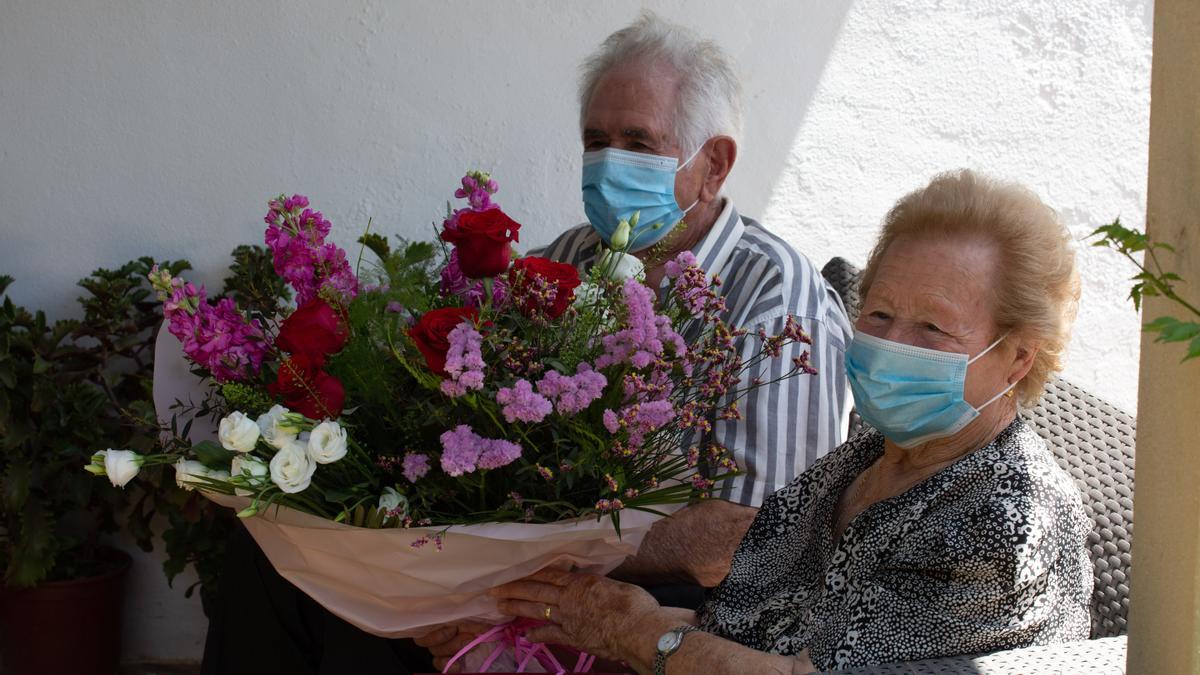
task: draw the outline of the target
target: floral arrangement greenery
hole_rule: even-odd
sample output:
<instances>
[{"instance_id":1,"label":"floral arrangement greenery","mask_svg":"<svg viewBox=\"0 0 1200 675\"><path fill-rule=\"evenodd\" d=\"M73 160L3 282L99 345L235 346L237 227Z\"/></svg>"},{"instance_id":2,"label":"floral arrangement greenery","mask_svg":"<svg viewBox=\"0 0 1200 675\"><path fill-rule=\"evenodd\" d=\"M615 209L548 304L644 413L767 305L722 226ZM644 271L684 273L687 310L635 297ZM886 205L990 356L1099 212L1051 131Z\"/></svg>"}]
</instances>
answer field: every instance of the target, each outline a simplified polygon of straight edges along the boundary
<instances>
[{"instance_id":1,"label":"floral arrangement greenery","mask_svg":"<svg viewBox=\"0 0 1200 675\"><path fill-rule=\"evenodd\" d=\"M737 471L727 450L705 438L714 419L739 417L738 400L747 390L767 384L758 376L787 343L811 341L792 321L782 335L758 335L760 351L746 359L733 345L740 332L723 323L724 302L689 252L666 264L667 281L661 295L639 282L640 263L625 251L632 222L622 223L600 262L583 278L572 266L533 256L513 257L521 226L494 203L497 184L486 173L470 172L454 195L468 205L446 213L438 243L400 241L396 247L370 231L359 240L378 260L352 269L344 251L326 240L332 225L300 195L270 200L265 237L277 276L295 291L296 309L280 313L226 297L210 303L204 290L159 267L149 272L173 335L180 339L184 353L211 383L220 443L198 443L181 452L152 455L97 451L87 469L121 482L148 465L172 462L179 486L247 497L244 518L277 504L362 527L444 526L490 522L550 522L579 517L609 516L619 531L621 512L705 498L717 482ZM814 372L805 356L795 360L785 378Z\"/></svg>"},{"instance_id":2,"label":"floral arrangement greenery","mask_svg":"<svg viewBox=\"0 0 1200 675\"><path fill-rule=\"evenodd\" d=\"M1158 256L1158 251L1174 252L1174 248L1165 243L1150 241L1146 234L1124 227L1118 218L1112 223L1096 229L1091 236L1101 238L1092 245L1114 249L1133 263L1140 271L1131 279L1135 282L1129 295L1136 308L1140 309L1142 299L1146 297L1159 296L1167 298L1188 312L1193 318L1189 320L1163 315L1143 325L1143 330L1159 334L1155 342L1189 342L1182 361L1200 357L1200 309L1185 300L1176 292L1175 283L1185 283L1178 274L1164 270ZM1142 252L1143 260L1139 261L1134 255Z\"/></svg>"}]
</instances>

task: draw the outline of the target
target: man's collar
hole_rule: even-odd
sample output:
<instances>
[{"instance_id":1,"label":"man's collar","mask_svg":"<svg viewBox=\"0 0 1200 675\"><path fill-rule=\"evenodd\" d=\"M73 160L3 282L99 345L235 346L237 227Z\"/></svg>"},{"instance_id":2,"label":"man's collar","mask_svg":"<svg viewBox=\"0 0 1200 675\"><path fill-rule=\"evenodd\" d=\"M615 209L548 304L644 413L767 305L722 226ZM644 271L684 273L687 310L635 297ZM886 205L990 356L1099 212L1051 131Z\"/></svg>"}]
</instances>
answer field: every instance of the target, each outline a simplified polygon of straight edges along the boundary
<instances>
[{"instance_id":1,"label":"man's collar","mask_svg":"<svg viewBox=\"0 0 1200 675\"><path fill-rule=\"evenodd\" d=\"M710 275L720 272L743 235L745 227L731 199L725 198L724 206L709 232L692 250L701 269Z\"/></svg>"},{"instance_id":2,"label":"man's collar","mask_svg":"<svg viewBox=\"0 0 1200 675\"><path fill-rule=\"evenodd\" d=\"M724 197L724 206L710 230L692 250L701 269L711 275L721 270L743 235L745 227L731 199ZM580 250L588 251L579 261L577 266L581 270L588 270L598 260L598 248L602 242L594 230L590 228L580 246Z\"/></svg>"}]
</instances>

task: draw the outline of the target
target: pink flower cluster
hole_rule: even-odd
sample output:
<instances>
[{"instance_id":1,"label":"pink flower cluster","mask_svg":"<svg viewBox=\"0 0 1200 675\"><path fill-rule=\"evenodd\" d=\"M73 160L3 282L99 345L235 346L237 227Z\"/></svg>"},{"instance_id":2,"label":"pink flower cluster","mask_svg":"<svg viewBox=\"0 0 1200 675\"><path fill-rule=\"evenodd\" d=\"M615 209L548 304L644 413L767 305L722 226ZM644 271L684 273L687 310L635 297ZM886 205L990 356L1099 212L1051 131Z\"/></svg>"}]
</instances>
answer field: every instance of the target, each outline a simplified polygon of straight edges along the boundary
<instances>
[{"instance_id":1,"label":"pink flower cluster","mask_svg":"<svg viewBox=\"0 0 1200 675\"><path fill-rule=\"evenodd\" d=\"M149 278L163 304L163 310L169 332L180 340L185 355L196 364L210 371L215 379L221 382L240 381L258 373L270 346L258 324L248 319L238 310L234 301L229 298L221 298L215 305L208 304L204 287L199 288L178 278L171 278L170 273L155 266L149 274Z\"/></svg>"},{"instance_id":2,"label":"pink flower cluster","mask_svg":"<svg viewBox=\"0 0 1200 675\"><path fill-rule=\"evenodd\" d=\"M402 467L402 472L406 479L414 483L428 473L430 468L429 459L427 455L421 453L407 452L403 458Z\"/></svg>"},{"instance_id":3,"label":"pink flower cluster","mask_svg":"<svg viewBox=\"0 0 1200 675\"><path fill-rule=\"evenodd\" d=\"M485 365L482 354L482 336L474 327L470 321L463 321L448 334L449 349L446 356L445 369L449 377L441 382L441 391L451 397L464 396L468 391L482 389L484 382L484 370Z\"/></svg>"},{"instance_id":4,"label":"pink flower cluster","mask_svg":"<svg viewBox=\"0 0 1200 675\"><path fill-rule=\"evenodd\" d=\"M689 251L685 251L664 265L666 277L675 279L674 294L693 317L702 317L707 311L719 311L724 309L724 302L711 288L708 277L698 265L695 256Z\"/></svg>"},{"instance_id":5,"label":"pink flower cluster","mask_svg":"<svg viewBox=\"0 0 1200 675\"><path fill-rule=\"evenodd\" d=\"M542 421L552 410L552 404L550 400L533 390L531 383L527 380L522 378L517 380L512 387L505 387L498 389L495 401L503 406L502 413L507 422L512 423L519 421L534 423Z\"/></svg>"},{"instance_id":6,"label":"pink flower cluster","mask_svg":"<svg viewBox=\"0 0 1200 675\"><path fill-rule=\"evenodd\" d=\"M270 209L264 219L268 226L263 239L272 252L275 272L295 288L298 304L302 304L325 291L341 302L347 302L358 293L358 281L351 269L344 251L334 244L324 241L330 230L330 224L320 212L308 209L308 199L300 194L289 198L282 195L268 203Z\"/></svg>"},{"instance_id":7,"label":"pink flower cluster","mask_svg":"<svg viewBox=\"0 0 1200 675\"><path fill-rule=\"evenodd\" d=\"M589 364L581 363L577 368L577 373L573 376L565 376L554 370L549 370L537 384L537 391L552 402L556 411L561 415L572 415L583 411L594 401L602 396L604 388L607 384L607 378L602 374L593 370Z\"/></svg>"},{"instance_id":8,"label":"pink flower cluster","mask_svg":"<svg viewBox=\"0 0 1200 675\"><path fill-rule=\"evenodd\" d=\"M664 355L666 345L671 345L676 355L681 356L687 354L687 348L681 336L672 329L670 319L654 312L652 291L633 278L624 281L622 298L626 308L625 327L614 334L605 336L601 339L606 352L596 359L595 367L599 369L615 364L628 363L639 369L647 367Z\"/></svg>"},{"instance_id":9,"label":"pink flower cluster","mask_svg":"<svg viewBox=\"0 0 1200 675\"><path fill-rule=\"evenodd\" d=\"M468 425L462 424L440 435L440 439L443 450L441 458L442 469L448 474L456 477L473 471L500 468L518 459L522 453L520 445L503 439L486 439L476 434Z\"/></svg>"},{"instance_id":10,"label":"pink flower cluster","mask_svg":"<svg viewBox=\"0 0 1200 675\"><path fill-rule=\"evenodd\" d=\"M619 413L607 408L603 413L603 424L610 433L616 434L623 429L628 432L629 444L636 448L645 442L645 436L673 421L675 417L675 408L668 399L633 403L622 408Z\"/></svg>"}]
</instances>

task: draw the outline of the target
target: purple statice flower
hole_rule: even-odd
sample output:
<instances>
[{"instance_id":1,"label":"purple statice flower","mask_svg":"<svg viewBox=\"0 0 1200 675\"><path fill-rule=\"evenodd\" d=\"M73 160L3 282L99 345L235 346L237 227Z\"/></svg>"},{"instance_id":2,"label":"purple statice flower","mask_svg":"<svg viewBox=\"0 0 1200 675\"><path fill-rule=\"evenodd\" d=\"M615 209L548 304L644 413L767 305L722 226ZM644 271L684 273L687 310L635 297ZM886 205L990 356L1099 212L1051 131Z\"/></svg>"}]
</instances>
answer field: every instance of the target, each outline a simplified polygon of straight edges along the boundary
<instances>
[{"instance_id":1,"label":"purple statice flower","mask_svg":"<svg viewBox=\"0 0 1200 675\"><path fill-rule=\"evenodd\" d=\"M596 368L602 368L615 364L628 363L639 369L647 367L665 353L665 344L670 344L678 355L685 355L687 350L683 339L672 329L669 317L655 314L653 306L653 294L649 289L633 278L624 281L622 298L626 308L625 327L613 334L604 336L601 341L606 352L596 359Z\"/></svg>"},{"instance_id":2,"label":"purple statice flower","mask_svg":"<svg viewBox=\"0 0 1200 675\"><path fill-rule=\"evenodd\" d=\"M447 337L449 344L445 366L449 378L441 382L441 390L450 397L464 396L468 391L482 389L484 380L484 362L481 351L483 338L470 321L463 321L450 332Z\"/></svg>"},{"instance_id":3,"label":"purple statice flower","mask_svg":"<svg viewBox=\"0 0 1200 675\"><path fill-rule=\"evenodd\" d=\"M484 448L484 439L473 432L470 426L463 424L441 434L440 439L443 450L440 461L442 469L448 474L455 477L475 471L477 463Z\"/></svg>"},{"instance_id":4,"label":"purple statice flower","mask_svg":"<svg viewBox=\"0 0 1200 675\"><path fill-rule=\"evenodd\" d=\"M683 251L677 255L675 259L667 261L664 265L665 275L669 278L674 279L680 276L686 268L693 267L698 267L698 262L694 254L690 251Z\"/></svg>"},{"instance_id":5,"label":"purple statice flower","mask_svg":"<svg viewBox=\"0 0 1200 675\"><path fill-rule=\"evenodd\" d=\"M675 408L669 399L636 403L623 407L618 413L610 409L604 411L602 419L606 429L615 434L624 427L629 433L629 444L635 448L642 445L647 435L673 421L676 415Z\"/></svg>"},{"instance_id":6,"label":"purple statice flower","mask_svg":"<svg viewBox=\"0 0 1200 675\"><path fill-rule=\"evenodd\" d=\"M300 194L289 198L282 196L269 202L269 211L264 220L268 225L263 239L272 252L275 272L296 290L299 305L326 291L346 303L358 293L358 284L343 250L331 243L324 242L332 226L320 212L306 208L309 200Z\"/></svg>"},{"instance_id":7,"label":"purple statice flower","mask_svg":"<svg viewBox=\"0 0 1200 675\"><path fill-rule=\"evenodd\" d=\"M512 387L500 388L496 394L496 401L503 406L502 412L506 420L510 423L520 421L535 423L542 421L552 410L552 404L547 398L533 391L533 386L526 379L518 379Z\"/></svg>"},{"instance_id":8,"label":"purple statice flower","mask_svg":"<svg viewBox=\"0 0 1200 675\"><path fill-rule=\"evenodd\" d=\"M596 371L587 363L581 363L577 368L577 374L569 377L563 375L554 370L549 370L536 385L539 393L552 401L557 412L561 415L573 415L585 409L594 401L602 396L604 388L607 384L607 377Z\"/></svg>"},{"instance_id":9,"label":"purple statice flower","mask_svg":"<svg viewBox=\"0 0 1200 675\"><path fill-rule=\"evenodd\" d=\"M705 310L715 305L718 297L711 287L707 276L695 263L695 259L689 252L685 252L690 258L691 264L687 264L683 252L673 261L668 263L668 276L676 279L674 285L674 294L693 317L704 316ZM670 274L672 264L676 274Z\"/></svg>"},{"instance_id":10,"label":"purple statice flower","mask_svg":"<svg viewBox=\"0 0 1200 675\"><path fill-rule=\"evenodd\" d=\"M409 452L404 455L402 464L403 468L402 472L406 479L414 483L428 473L430 467L428 455L419 453Z\"/></svg>"},{"instance_id":11,"label":"purple statice flower","mask_svg":"<svg viewBox=\"0 0 1200 675\"><path fill-rule=\"evenodd\" d=\"M503 439L491 439L486 441L487 447L481 454L478 463L478 468L482 470L499 468L510 464L521 456L522 450L520 445Z\"/></svg>"},{"instance_id":12,"label":"purple statice flower","mask_svg":"<svg viewBox=\"0 0 1200 675\"><path fill-rule=\"evenodd\" d=\"M388 302L384 310L389 313L402 313L406 310L403 305L397 301L392 300Z\"/></svg>"},{"instance_id":13,"label":"purple statice flower","mask_svg":"<svg viewBox=\"0 0 1200 675\"><path fill-rule=\"evenodd\" d=\"M240 312L232 299L222 298L214 305L207 303L205 289L169 275L155 266L149 275L151 282L163 303L164 318L168 321L168 331L180 341L185 355L193 362L210 371L215 379L221 382L240 381L258 373L270 346L257 322L248 319Z\"/></svg>"}]
</instances>

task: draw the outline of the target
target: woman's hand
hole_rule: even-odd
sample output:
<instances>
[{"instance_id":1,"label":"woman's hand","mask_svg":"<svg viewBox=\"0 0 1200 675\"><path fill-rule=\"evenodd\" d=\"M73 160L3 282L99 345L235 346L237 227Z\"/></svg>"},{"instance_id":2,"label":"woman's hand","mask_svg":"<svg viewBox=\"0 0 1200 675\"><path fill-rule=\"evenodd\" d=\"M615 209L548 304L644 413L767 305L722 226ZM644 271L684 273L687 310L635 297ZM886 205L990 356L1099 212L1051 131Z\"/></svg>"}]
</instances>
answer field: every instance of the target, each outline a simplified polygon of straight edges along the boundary
<instances>
[{"instance_id":1,"label":"woman's hand","mask_svg":"<svg viewBox=\"0 0 1200 675\"><path fill-rule=\"evenodd\" d=\"M526 636L530 641L569 645L600 657L629 661L633 655L634 641L646 637L638 627L648 621L668 626L653 634L654 638L674 625L694 622L694 614L686 610L663 609L645 589L599 576L547 569L523 579L493 589L490 593L498 602L499 611L507 615L545 621L546 625L530 630Z\"/></svg>"},{"instance_id":2,"label":"woman's hand","mask_svg":"<svg viewBox=\"0 0 1200 675\"><path fill-rule=\"evenodd\" d=\"M424 635L413 640L416 644L427 649L434 657L433 662L439 671L444 669L448 661L464 647L479 635L492 628L492 626L481 622L466 621L461 623L443 625ZM461 672L461 664L457 662L449 672Z\"/></svg>"}]
</instances>

